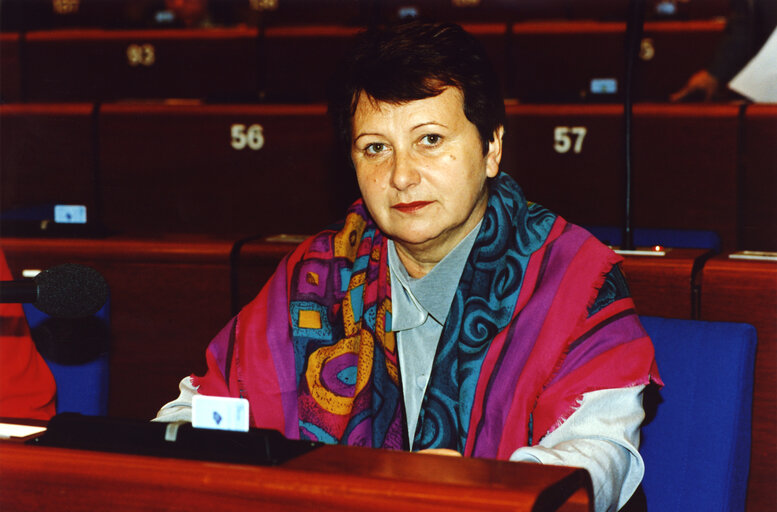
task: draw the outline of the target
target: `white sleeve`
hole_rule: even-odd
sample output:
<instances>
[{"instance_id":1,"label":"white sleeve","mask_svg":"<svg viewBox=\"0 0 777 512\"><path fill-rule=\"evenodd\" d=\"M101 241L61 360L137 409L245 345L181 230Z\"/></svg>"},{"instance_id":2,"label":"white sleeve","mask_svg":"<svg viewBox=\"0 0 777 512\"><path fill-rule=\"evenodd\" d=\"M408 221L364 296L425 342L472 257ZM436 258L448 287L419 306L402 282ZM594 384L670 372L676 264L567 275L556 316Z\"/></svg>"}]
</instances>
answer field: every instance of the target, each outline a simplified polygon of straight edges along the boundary
<instances>
[{"instance_id":1,"label":"white sleeve","mask_svg":"<svg viewBox=\"0 0 777 512\"><path fill-rule=\"evenodd\" d=\"M198 394L197 388L193 384L190 377L185 377L180 381L179 386L180 393L178 398L164 405L158 412L155 418L150 421L170 423L177 422L192 422L192 414L191 410L192 404L192 397Z\"/></svg>"},{"instance_id":2,"label":"white sleeve","mask_svg":"<svg viewBox=\"0 0 777 512\"><path fill-rule=\"evenodd\" d=\"M640 483L644 474L644 463L638 451L640 439L640 427L645 415L642 403L643 385L625 388L600 390L584 394L579 406L564 422L539 442L536 446L519 448L511 455L510 461L537 462L544 464L581 467L589 471L593 485L595 511L600 512L617 511L627 502Z\"/></svg>"}]
</instances>

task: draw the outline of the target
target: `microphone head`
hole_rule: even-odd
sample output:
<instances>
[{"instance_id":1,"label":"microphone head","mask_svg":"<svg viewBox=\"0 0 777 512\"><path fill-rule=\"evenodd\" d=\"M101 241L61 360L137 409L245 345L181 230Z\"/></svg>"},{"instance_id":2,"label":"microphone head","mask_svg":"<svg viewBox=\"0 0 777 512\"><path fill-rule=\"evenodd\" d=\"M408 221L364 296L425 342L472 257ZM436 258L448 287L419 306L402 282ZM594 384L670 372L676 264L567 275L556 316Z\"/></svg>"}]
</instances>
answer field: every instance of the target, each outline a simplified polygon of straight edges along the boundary
<instances>
[{"instance_id":1,"label":"microphone head","mask_svg":"<svg viewBox=\"0 0 777 512\"><path fill-rule=\"evenodd\" d=\"M83 318L94 314L105 304L109 291L108 285L102 275L93 268L76 264L62 264L50 268L38 274L34 279L38 289L38 298L34 304L40 311L56 318Z\"/></svg>"}]
</instances>

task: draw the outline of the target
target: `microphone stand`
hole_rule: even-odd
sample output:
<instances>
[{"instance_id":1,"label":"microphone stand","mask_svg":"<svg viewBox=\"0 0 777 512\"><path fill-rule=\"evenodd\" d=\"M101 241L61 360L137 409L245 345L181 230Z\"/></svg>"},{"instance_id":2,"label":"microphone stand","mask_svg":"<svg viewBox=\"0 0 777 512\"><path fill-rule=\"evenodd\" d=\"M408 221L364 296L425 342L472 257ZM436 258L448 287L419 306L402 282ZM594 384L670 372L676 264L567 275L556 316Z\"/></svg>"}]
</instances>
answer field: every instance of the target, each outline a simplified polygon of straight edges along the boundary
<instances>
[{"instance_id":1,"label":"microphone stand","mask_svg":"<svg viewBox=\"0 0 777 512\"><path fill-rule=\"evenodd\" d=\"M644 0L629 0L625 37L625 63L624 86L624 153L625 169L624 219L621 249L630 251L634 249L633 232L631 224L633 187L632 182L633 169L632 164L632 135L633 119L632 110L634 83L634 69L640 49L644 22L645 4Z\"/></svg>"}]
</instances>

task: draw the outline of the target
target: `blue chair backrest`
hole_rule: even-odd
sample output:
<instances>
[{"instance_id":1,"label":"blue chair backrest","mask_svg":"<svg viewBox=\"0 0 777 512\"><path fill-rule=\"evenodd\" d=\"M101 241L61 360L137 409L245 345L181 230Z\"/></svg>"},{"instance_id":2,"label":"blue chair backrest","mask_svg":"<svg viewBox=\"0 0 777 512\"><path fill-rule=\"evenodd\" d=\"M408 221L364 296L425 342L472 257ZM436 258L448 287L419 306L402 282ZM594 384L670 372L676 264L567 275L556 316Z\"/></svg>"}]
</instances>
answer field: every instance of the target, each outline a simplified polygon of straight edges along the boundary
<instances>
[{"instance_id":1,"label":"blue chair backrest","mask_svg":"<svg viewBox=\"0 0 777 512\"><path fill-rule=\"evenodd\" d=\"M713 231L702 230L658 229L634 228L633 233L635 247L649 247L657 245L676 248L693 248L710 249L719 253L721 244L719 235ZM585 228L605 244L619 246L622 242L622 228L610 226L585 226Z\"/></svg>"},{"instance_id":2,"label":"blue chair backrest","mask_svg":"<svg viewBox=\"0 0 777 512\"><path fill-rule=\"evenodd\" d=\"M110 299L100 310L87 319L67 320L52 318L40 311L31 304L23 304L25 315L37 347L50 369L57 385L56 406L56 413L73 412L95 416L106 416L108 411L109 369L110 319Z\"/></svg>"},{"instance_id":3,"label":"blue chair backrest","mask_svg":"<svg viewBox=\"0 0 777 512\"><path fill-rule=\"evenodd\" d=\"M756 345L755 327L747 324L641 317L644 327L654 342L659 371L666 386L655 394L646 393L646 409L648 420L642 429L641 453L645 461L646 471L642 485L647 499L648 510L664 512L681 511L744 511L749 466L754 365ZM651 420L651 403L658 401L655 417Z\"/></svg>"}]
</instances>

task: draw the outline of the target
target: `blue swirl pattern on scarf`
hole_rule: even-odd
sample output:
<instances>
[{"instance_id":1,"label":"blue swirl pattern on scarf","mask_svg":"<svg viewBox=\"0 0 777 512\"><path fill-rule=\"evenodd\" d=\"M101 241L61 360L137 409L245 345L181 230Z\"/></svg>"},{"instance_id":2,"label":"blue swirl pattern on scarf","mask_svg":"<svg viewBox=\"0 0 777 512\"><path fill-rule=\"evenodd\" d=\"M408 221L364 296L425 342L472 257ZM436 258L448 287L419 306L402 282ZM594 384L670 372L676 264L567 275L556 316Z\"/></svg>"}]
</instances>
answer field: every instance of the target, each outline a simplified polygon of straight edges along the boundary
<instances>
[{"instance_id":1,"label":"blue swirl pattern on scarf","mask_svg":"<svg viewBox=\"0 0 777 512\"><path fill-rule=\"evenodd\" d=\"M615 265L610 272L606 275L605 280L596 298L593 303L588 309L588 317L592 316L606 307L616 301L630 296L630 292L628 284L625 277L622 272L620 265Z\"/></svg>"},{"instance_id":2,"label":"blue swirl pattern on scarf","mask_svg":"<svg viewBox=\"0 0 777 512\"><path fill-rule=\"evenodd\" d=\"M521 287L526 267L532 253L541 247L547 237L556 218L555 214L535 204L528 205L517 183L507 173L501 173L489 183L489 200L483 223L464 269L445 324L434 360L432 373L423 401L413 444L414 449L437 448L451 448L463 453L480 369L491 341L510 322Z\"/></svg>"}]
</instances>

